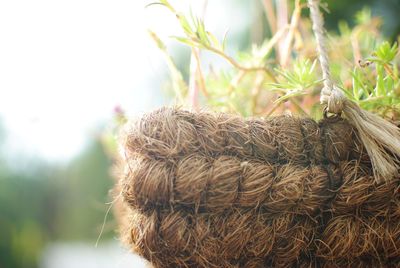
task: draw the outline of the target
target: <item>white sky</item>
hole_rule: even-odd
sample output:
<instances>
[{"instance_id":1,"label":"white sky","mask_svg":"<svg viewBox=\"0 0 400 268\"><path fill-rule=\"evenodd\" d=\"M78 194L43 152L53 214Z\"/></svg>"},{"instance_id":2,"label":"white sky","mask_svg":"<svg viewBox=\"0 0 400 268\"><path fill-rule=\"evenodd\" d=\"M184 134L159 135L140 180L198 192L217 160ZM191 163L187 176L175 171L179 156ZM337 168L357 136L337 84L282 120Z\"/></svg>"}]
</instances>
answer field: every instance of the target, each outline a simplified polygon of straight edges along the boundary
<instances>
[{"instance_id":1,"label":"white sky","mask_svg":"<svg viewBox=\"0 0 400 268\"><path fill-rule=\"evenodd\" d=\"M171 35L180 35L174 18L166 9L159 7L143 8L150 1L126 0L9 0L0 2L0 119L8 131L7 151L42 157L52 160L67 159L77 153L86 142L93 127L110 118L114 107L119 105L132 114L149 109L162 101L158 90L161 74L166 71L161 55L147 36L146 29L152 28L165 39ZM206 14L218 21L214 26L222 33L230 25L226 23L229 16L225 14ZM219 12L225 7L221 4L219 8L208 8L212 12ZM188 5L188 1L171 1L178 3ZM198 9L201 1L191 1L198 5L193 7ZM236 19L235 24L241 23Z\"/></svg>"}]
</instances>

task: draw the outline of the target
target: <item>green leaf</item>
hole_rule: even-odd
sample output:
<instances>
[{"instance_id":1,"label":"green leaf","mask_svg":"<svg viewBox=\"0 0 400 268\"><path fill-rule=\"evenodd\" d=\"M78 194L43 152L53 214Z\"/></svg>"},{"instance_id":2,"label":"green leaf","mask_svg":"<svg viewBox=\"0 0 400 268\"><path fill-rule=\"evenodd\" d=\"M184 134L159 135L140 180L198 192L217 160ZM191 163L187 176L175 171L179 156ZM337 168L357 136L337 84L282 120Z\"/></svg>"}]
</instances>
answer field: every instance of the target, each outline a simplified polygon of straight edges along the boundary
<instances>
[{"instance_id":1,"label":"green leaf","mask_svg":"<svg viewBox=\"0 0 400 268\"><path fill-rule=\"evenodd\" d=\"M222 51L225 51L226 47L227 39L228 31L230 30L226 30L223 36L222 45Z\"/></svg>"},{"instance_id":2,"label":"green leaf","mask_svg":"<svg viewBox=\"0 0 400 268\"><path fill-rule=\"evenodd\" d=\"M193 36L194 34L194 32L190 24L187 19L184 15L183 13L177 13L176 15L183 30L187 36Z\"/></svg>"},{"instance_id":3,"label":"green leaf","mask_svg":"<svg viewBox=\"0 0 400 268\"><path fill-rule=\"evenodd\" d=\"M369 60L375 62L383 64L390 64L394 59L398 52L398 48L397 43L395 43L391 46L389 42L385 41L378 46L373 53L374 57L369 58Z\"/></svg>"},{"instance_id":4,"label":"green leaf","mask_svg":"<svg viewBox=\"0 0 400 268\"><path fill-rule=\"evenodd\" d=\"M307 94L307 92L303 90L292 90L294 91L289 91L284 95L280 97L276 100L275 99L274 103L281 103L286 101L295 97L302 96Z\"/></svg>"},{"instance_id":5,"label":"green leaf","mask_svg":"<svg viewBox=\"0 0 400 268\"><path fill-rule=\"evenodd\" d=\"M206 33L204 22L200 19L198 18L196 19L197 23L195 24L196 30L196 36L199 38L202 43L206 45L210 45L210 40L209 42L207 31Z\"/></svg>"},{"instance_id":6,"label":"green leaf","mask_svg":"<svg viewBox=\"0 0 400 268\"><path fill-rule=\"evenodd\" d=\"M355 18L357 24L366 25L364 24L369 24L372 18L372 13L370 8L366 7L365 6L362 10L356 13Z\"/></svg>"},{"instance_id":7,"label":"green leaf","mask_svg":"<svg viewBox=\"0 0 400 268\"><path fill-rule=\"evenodd\" d=\"M199 47L199 43L194 41L194 40L184 37L173 36L169 37L176 40L179 42L189 46L190 47Z\"/></svg>"},{"instance_id":8,"label":"green leaf","mask_svg":"<svg viewBox=\"0 0 400 268\"><path fill-rule=\"evenodd\" d=\"M385 90L383 76L384 78L384 71L383 66L382 66L379 64L377 64L377 75L376 86L374 91L374 95L377 96L381 96L385 95Z\"/></svg>"},{"instance_id":9,"label":"green leaf","mask_svg":"<svg viewBox=\"0 0 400 268\"><path fill-rule=\"evenodd\" d=\"M212 42L210 42L212 46L213 46L222 51L224 50L224 49L222 45L216 37L212 33L207 31L206 33L208 37L208 39Z\"/></svg>"}]
</instances>

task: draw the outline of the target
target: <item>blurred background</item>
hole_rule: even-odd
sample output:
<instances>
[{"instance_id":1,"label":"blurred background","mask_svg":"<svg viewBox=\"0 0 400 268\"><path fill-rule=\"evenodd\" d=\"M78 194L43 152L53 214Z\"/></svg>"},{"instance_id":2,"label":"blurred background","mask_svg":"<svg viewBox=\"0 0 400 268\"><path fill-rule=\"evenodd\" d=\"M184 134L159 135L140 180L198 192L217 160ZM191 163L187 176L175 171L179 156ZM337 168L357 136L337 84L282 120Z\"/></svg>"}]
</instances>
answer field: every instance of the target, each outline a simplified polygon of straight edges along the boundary
<instances>
[{"instance_id":1,"label":"blurred background","mask_svg":"<svg viewBox=\"0 0 400 268\"><path fill-rule=\"evenodd\" d=\"M83 0L56 1L51 0L0 1L0 268L125 267L144 267L144 262L119 244L116 220L108 212L112 201L109 192L113 185L111 170L116 132L122 116L134 117L142 113L173 101L167 90L168 70L162 54L146 33L148 29L154 30L165 42L177 65L187 81L189 70L190 50L168 38L181 33L175 19L163 7L157 6L146 7L151 1L123 1ZM219 37L228 29L228 51L234 53L246 49L269 34L262 6L262 1L219 0L208 2L204 17L207 27ZM388 39L394 40L400 31L400 0L334 0L328 1L330 13L326 15L327 27L332 31L337 31L338 22L344 20L353 25L355 13L366 6L372 10L372 14L383 18L383 31ZM182 1L170 1L181 10L192 10L196 13L204 12L204 1Z\"/></svg>"}]
</instances>

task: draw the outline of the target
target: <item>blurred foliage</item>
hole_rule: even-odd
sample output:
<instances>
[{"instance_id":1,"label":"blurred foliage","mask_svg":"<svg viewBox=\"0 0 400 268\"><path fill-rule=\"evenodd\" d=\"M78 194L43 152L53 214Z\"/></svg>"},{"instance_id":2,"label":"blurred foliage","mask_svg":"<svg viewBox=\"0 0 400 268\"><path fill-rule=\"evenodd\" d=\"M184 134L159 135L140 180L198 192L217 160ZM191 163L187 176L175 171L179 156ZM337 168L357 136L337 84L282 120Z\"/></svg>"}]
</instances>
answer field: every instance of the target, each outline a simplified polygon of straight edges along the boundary
<instances>
[{"instance_id":1,"label":"blurred foliage","mask_svg":"<svg viewBox=\"0 0 400 268\"><path fill-rule=\"evenodd\" d=\"M397 37L400 33L400 22L398 19L398 15L400 11L400 1L396 0L358 0L346 1L328 0L326 1L329 6L329 13L326 17L326 22L328 29L333 30L337 30L337 26L340 21L345 21L353 27L357 23L352 19L353 15L366 6L370 7L372 11L372 16L384 18L384 23L382 29L383 34L393 42L397 40Z\"/></svg>"},{"instance_id":2,"label":"blurred foliage","mask_svg":"<svg viewBox=\"0 0 400 268\"><path fill-rule=\"evenodd\" d=\"M108 207L105 203L109 200L108 192L112 184L109 174L110 161L104 152L101 143L97 140L67 166L51 166L40 163L34 164L28 172L2 169L0 176L0 268L27 268L36 267L46 244L52 241L71 241L84 240L95 245L96 240L100 233L104 216ZM107 239L112 237L116 226L111 221L100 238Z\"/></svg>"},{"instance_id":3,"label":"blurred foliage","mask_svg":"<svg viewBox=\"0 0 400 268\"><path fill-rule=\"evenodd\" d=\"M176 10L168 0L161 0L155 4L164 6L176 17L184 35L173 38L191 49L190 75L187 84L178 73L177 68L170 65L173 88L179 104L193 107L206 106L216 110L237 112L245 116L266 116L279 113L298 113L317 118L322 115L318 97L322 84L319 64L316 68L316 49L310 21L304 14L308 12L306 1L294 0L292 8L279 2L263 1L271 36L266 38L259 44L253 43L249 49L238 51L235 57L228 54L226 50L227 36L217 37L207 30L205 22L200 18ZM400 88L398 71L399 57L397 44L387 42L381 30L382 20L373 16L370 8L365 8L355 14L353 28L346 21L340 21L337 32L331 32L328 37L332 74L338 85L348 97L365 109L375 112L389 119L398 120L400 113ZM224 59L230 67L217 69L212 66L208 69L202 67L201 54L212 53ZM279 25L279 18L275 21L269 18L292 12L285 24ZM153 38L168 58L168 52L156 33L150 32ZM174 60L169 56L169 62Z\"/></svg>"}]
</instances>

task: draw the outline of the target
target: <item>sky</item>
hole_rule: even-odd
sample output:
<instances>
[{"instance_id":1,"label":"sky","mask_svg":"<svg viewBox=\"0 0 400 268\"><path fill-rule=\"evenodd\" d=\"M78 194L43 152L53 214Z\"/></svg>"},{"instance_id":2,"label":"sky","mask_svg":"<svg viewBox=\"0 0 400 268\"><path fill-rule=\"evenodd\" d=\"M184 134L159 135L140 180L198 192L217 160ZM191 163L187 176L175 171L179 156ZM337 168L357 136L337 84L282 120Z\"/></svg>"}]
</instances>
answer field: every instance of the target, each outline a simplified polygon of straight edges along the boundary
<instances>
[{"instance_id":1,"label":"sky","mask_svg":"<svg viewBox=\"0 0 400 268\"><path fill-rule=\"evenodd\" d=\"M120 106L132 113L148 109L153 105L160 102L154 92L155 85L149 85L149 80L162 74L160 67L161 61L155 48L146 35L146 12L143 1L125 1L77 0L61 1L49 0L27 1L0 1L0 117L9 132L7 136L9 150L51 159L63 159L71 157L81 149L93 128L111 117L115 106Z\"/></svg>"},{"instance_id":2,"label":"sky","mask_svg":"<svg viewBox=\"0 0 400 268\"><path fill-rule=\"evenodd\" d=\"M11 154L42 158L52 161L69 159L80 151L91 136L95 128L111 119L115 106L120 106L131 115L141 113L166 102L159 89L167 70L160 53L147 35L147 30L151 29L158 33L163 40L169 40L169 36L181 34L175 19L166 9L159 6L145 7L150 1L126 0L35 0L15 0L11 1L0 1L0 122L7 130L7 138L4 150ZM223 1L209 2L207 15L217 21L210 21L211 29L221 34L230 27L235 29L240 28L240 20L228 21L235 15L240 17L240 10L236 10L237 14L214 14L226 8ZM203 1L172 1L178 8L186 9L190 6L196 12L202 9Z\"/></svg>"}]
</instances>

